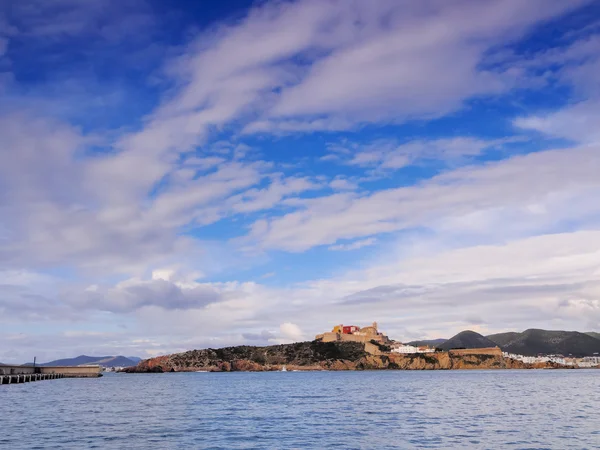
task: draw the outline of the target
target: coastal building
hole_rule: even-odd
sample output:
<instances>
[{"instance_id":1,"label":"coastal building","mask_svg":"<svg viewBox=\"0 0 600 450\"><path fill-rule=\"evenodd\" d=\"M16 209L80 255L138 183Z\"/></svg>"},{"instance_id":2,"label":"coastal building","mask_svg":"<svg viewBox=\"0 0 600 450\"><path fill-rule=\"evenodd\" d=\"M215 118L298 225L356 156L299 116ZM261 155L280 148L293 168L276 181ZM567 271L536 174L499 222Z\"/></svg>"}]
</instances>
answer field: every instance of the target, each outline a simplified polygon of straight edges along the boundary
<instances>
[{"instance_id":1,"label":"coastal building","mask_svg":"<svg viewBox=\"0 0 600 450\"><path fill-rule=\"evenodd\" d=\"M331 332L327 332L317 335L314 339L326 342L331 342L342 341L368 343L372 341L382 344L387 344L391 343L388 337L384 334L378 331L378 326L375 321L371 326L362 327L362 328L355 325L344 325L342 324L334 326Z\"/></svg>"},{"instance_id":2,"label":"coastal building","mask_svg":"<svg viewBox=\"0 0 600 450\"><path fill-rule=\"evenodd\" d=\"M352 334L356 332L360 331L360 327L358 327L353 325L351 326L343 326L342 329L342 333L345 334Z\"/></svg>"},{"instance_id":3,"label":"coastal building","mask_svg":"<svg viewBox=\"0 0 600 450\"><path fill-rule=\"evenodd\" d=\"M503 352L502 355L506 358L517 360L528 364L543 363L550 362L567 366L590 367L594 367L598 364L593 363L593 357L579 358L566 358L561 355L550 355L528 356L513 353Z\"/></svg>"},{"instance_id":4,"label":"coastal building","mask_svg":"<svg viewBox=\"0 0 600 450\"><path fill-rule=\"evenodd\" d=\"M124 366L112 366L110 367L104 367L103 370L105 372L119 372L125 368Z\"/></svg>"},{"instance_id":5,"label":"coastal building","mask_svg":"<svg viewBox=\"0 0 600 450\"><path fill-rule=\"evenodd\" d=\"M595 365L600 365L600 356L590 356L582 358L583 361L581 362L589 363Z\"/></svg>"},{"instance_id":6,"label":"coastal building","mask_svg":"<svg viewBox=\"0 0 600 450\"><path fill-rule=\"evenodd\" d=\"M427 346L416 346L405 344L397 343L392 345L391 351L394 353L404 354L427 353L431 353L435 352L435 349Z\"/></svg>"},{"instance_id":7,"label":"coastal building","mask_svg":"<svg viewBox=\"0 0 600 450\"><path fill-rule=\"evenodd\" d=\"M585 368L600 367L600 356L587 356L589 357L577 358L576 365L579 367Z\"/></svg>"}]
</instances>

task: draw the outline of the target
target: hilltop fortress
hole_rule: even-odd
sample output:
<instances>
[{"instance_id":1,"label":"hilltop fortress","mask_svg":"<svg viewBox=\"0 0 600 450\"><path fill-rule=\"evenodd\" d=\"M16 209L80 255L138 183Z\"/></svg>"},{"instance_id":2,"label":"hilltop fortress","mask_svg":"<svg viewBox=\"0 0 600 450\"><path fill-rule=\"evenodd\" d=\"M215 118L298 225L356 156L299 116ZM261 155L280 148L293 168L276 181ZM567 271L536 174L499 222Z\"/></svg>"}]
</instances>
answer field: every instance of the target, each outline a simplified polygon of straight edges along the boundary
<instances>
[{"instance_id":1,"label":"hilltop fortress","mask_svg":"<svg viewBox=\"0 0 600 450\"><path fill-rule=\"evenodd\" d=\"M323 333L316 336L315 339L324 342L357 342L365 344L374 341L378 343L388 345L392 342L387 336L380 332L378 330L377 322L373 322L372 326L368 326L361 328L355 325L345 326L340 324L333 327L332 331Z\"/></svg>"},{"instance_id":2,"label":"hilltop fortress","mask_svg":"<svg viewBox=\"0 0 600 450\"><path fill-rule=\"evenodd\" d=\"M427 346L415 346L403 343L393 340L378 330L377 322L373 322L372 326L360 327L353 325L346 326L341 324L333 327L332 331L316 335L315 340L326 343L333 342L355 342L363 344L366 352L373 355L396 354L431 354L436 352L435 348ZM456 349L451 350L453 355L471 355L473 354L495 356L503 356L499 346L491 347L472 349Z\"/></svg>"}]
</instances>

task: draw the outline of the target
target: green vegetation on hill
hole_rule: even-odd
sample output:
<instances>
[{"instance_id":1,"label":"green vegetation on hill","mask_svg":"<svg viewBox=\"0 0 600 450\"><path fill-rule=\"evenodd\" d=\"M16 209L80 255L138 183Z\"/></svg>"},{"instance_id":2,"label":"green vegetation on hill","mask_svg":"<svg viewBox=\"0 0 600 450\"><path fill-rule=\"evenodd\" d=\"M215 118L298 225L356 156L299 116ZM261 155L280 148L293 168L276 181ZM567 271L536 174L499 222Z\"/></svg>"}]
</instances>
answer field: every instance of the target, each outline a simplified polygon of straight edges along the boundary
<instances>
[{"instance_id":1,"label":"green vegetation on hill","mask_svg":"<svg viewBox=\"0 0 600 450\"><path fill-rule=\"evenodd\" d=\"M540 354L554 354L571 355L576 357L589 356L595 353L600 353L600 340L588 334L574 331L553 331L537 329L529 329L521 333L511 332L495 334L486 337L502 348L503 351L530 356L534 356Z\"/></svg>"},{"instance_id":2,"label":"green vegetation on hill","mask_svg":"<svg viewBox=\"0 0 600 450\"><path fill-rule=\"evenodd\" d=\"M406 343L409 345L416 346L425 346L438 347L442 344L447 341L447 339L441 338L437 339L427 340L417 340Z\"/></svg>"},{"instance_id":3,"label":"green vegetation on hill","mask_svg":"<svg viewBox=\"0 0 600 450\"><path fill-rule=\"evenodd\" d=\"M466 330L459 333L438 346L442 350L460 349L462 348L467 349L497 347L496 343L480 334L470 330Z\"/></svg>"},{"instance_id":4,"label":"green vegetation on hill","mask_svg":"<svg viewBox=\"0 0 600 450\"><path fill-rule=\"evenodd\" d=\"M170 356L172 365L183 367L205 367L222 361L231 362L237 360L245 360L260 364L267 364L271 365L286 364L308 365L330 360L346 360L355 361L365 356L364 345L354 342L332 343L325 343L318 341L312 341L263 347L245 346L239 346L216 349L194 350Z\"/></svg>"},{"instance_id":5,"label":"green vegetation on hill","mask_svg":"<svg viewBox=\"0 0 600 450\"><path fill-rule=\"evenodd\" d=\"M600 340L600 333L596 332L588 332L584 333L592 337Z\"/></svg>"},{"instance_id":6,"label":"green vegetation on hill","mask_svg":"<svg viewBox=\"0 0 600 450\"><path fill-rule=\"evenodd\" d=\"M364 344L356 342L325 342L315 341L276 345L263 347L245 346L228 347L224 348L195 350L152 358L141 362L136 366L125 370L125 372L158 372L206 370L213 371L250 371L277 370L282 366L308 367L312 366L337 370L358 370L372 368L379 368L388 363L387 357L382 356L369 361L370 355L365 350Z\"/></svg>"}]
</instances>

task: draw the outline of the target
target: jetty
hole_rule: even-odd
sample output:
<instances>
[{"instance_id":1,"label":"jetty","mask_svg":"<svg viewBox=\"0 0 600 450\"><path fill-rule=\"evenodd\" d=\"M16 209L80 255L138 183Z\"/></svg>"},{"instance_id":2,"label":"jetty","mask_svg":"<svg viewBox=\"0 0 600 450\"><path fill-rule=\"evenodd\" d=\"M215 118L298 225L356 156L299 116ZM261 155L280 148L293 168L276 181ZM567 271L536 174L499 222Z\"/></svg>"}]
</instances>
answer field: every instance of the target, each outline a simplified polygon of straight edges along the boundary
<instances>
[{"instance_id":1,"label":"jetty","mask_svg":"<svg viewBox=\"0 0 600 450\"><path fill-rule=\"evenodd\" d=\"M102 376L100 365L80 366L71 367L69 366L20 366L0 365L0 385L58 379L65 378L96 378Z\"/></svg>"}]
</instances>

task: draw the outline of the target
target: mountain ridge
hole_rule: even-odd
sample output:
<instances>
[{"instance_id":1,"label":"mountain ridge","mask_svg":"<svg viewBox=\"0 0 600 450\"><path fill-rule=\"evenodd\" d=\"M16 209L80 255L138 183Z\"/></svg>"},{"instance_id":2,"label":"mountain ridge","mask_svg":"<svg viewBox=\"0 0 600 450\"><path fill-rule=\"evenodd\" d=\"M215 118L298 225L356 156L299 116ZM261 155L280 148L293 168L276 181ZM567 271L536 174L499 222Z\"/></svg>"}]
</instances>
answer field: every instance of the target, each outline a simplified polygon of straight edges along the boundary
<instances>
[{"instance_id":1,"label":"mountain ridge","mask_svg":"<svg viewBox=\"0 0 600 450\"><path fill-rule=\"evenodd\" d=\"M504 351L511 353L521 354L527 356L535 356L539 354L560 354L566 356L570 355L575 357L590 356L600 352L600 340L588 334L575 331L549 330L536 329L528 329L520 333L516 332L497 333L486 337L496 343Z\"/></svg>"},{"instance_id":2,"label":"mountain ridge","mask_svg":"<svg viewBox=\"0 0 600 450\"><path fill-rule=\"evenodd\" d=\"M439 338L437 339L433 339L415 340L408 342L407 345L418 346L424 346L437 347L447 341L449 339L443 338Z\"/></svg>"},{"instance_id":3,"label":"mountain ridge","mask_svg":"<svg viewBox=\"0 0 600 450\"><path fill-rule=\"evenodd\" d=\"M481 348L491 346L498 346L504 351L529 356L557 354L565 356L571 355L575 357L592 356L596 353L600 354L600 332L585 332L557 330L546 330L533 328L520 332L513 331L491 334L485 336L470 330L466 330L447 340L442 339L418 340L408 342L409 345L429 345L445 350L456 348Z\"/></svg>"},{"instance_id":4,"label":"mountain ridge","mask_svg":"<svg viewBox=\"0 0 600 450\"><path fill-rule=\"evenodd\" d=\"M465 330L452 337L437 347L443 350L459 349L460 348L469 349L482 348L497 347L496 343L482 335L471 330Z\"/></svg>"},{"instance_id":5,"label":"mountain ridge","mask_svg":"<svg viewBox=\"0 0 600 450\"><path fill-rule=\"evenodd\" d=\"M80 355L76 357L60 359L44 363L38 364L37 365L42 367L47 366L67 366L92 365L99 365L103 367L118 367L135 366L139 361L125 357L120 355L116 356L96 356ZM141 358L139 358L140 362Z\"/></svg>"}]
</instances>

